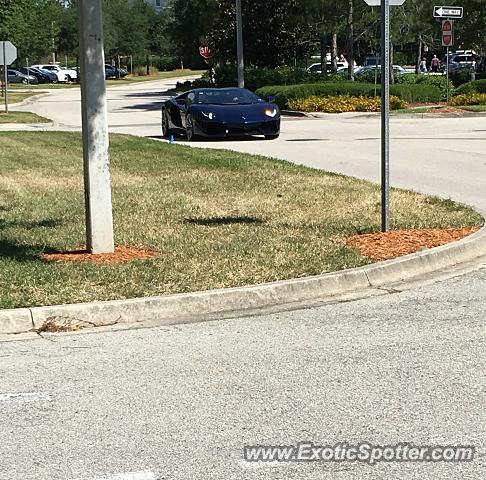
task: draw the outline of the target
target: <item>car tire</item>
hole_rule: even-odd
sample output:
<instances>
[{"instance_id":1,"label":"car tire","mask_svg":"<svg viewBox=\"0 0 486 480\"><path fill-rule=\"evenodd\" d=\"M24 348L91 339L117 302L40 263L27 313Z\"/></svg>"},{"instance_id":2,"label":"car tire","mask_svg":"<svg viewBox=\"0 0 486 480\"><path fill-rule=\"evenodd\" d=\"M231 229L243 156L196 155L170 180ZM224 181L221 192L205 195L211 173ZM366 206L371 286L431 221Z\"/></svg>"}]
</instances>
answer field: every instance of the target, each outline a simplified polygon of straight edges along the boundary
<instances>
[{"instance_id":1,"label":"car tire","mask_svg":"<svg viewBox=\"0 0 486 480\"><path fill-rule=\"evenodd\" d=\"M72 82L72 80L70 76L71 75L66 75L66 82L68 83Z\"/></svg>"},{"instance_id":2,"label":"car tire","mask_svg":"<svg viewBox=\"0 0 486 480\"><path fill-rule=\"evenodd\" d=\"M278 138L279 136L279 134L273 134L271 135L265 135L265 140L274 140Z\"/></svg>"},{"instance_id":3,"label":"car tire","mask_svg":"<svg viewBox=\"0 0 486 480\"><path fill-rule=\"evenodd\" d=\"M193 118L189 113L186 118L186 136L188 141L192 141L196 139L197 138L194 131L194 122Z\"/></svg>"},{"instance_id":4,"label":"car tire","mask_svg":"<svg viewBox=\"0 0 486 480\"><path fill-rule=\"evenodd\" d=\"M22 84L26 85L28 82L28 80L24 78L23 80L22 78Z\"/></svg>"},{"instance_id":5,"label":"car tire","mask_svg":"<svg viewBox=\"0 0 486 480\"><path fill-rule=\"evenodd\" d=\"M161 122L162 130L162 136L165 138L169 138L171 134L171 131L169 127L169 121L167 112L164 108L164 110L162 110L162 118Z\"/></svg>"}]
</instances>

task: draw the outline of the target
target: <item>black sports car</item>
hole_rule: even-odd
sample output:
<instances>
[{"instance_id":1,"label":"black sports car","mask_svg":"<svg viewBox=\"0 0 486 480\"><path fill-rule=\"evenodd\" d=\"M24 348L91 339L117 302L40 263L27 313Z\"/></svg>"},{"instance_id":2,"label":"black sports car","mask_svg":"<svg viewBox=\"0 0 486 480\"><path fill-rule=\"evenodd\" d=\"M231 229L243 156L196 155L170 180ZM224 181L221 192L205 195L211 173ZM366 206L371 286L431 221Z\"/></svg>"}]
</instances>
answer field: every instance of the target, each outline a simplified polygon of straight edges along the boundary
<instances>
[{"instance_id":1,"label":"black sports car","mask_svg":"<svg viewBox=\"0 0 486 480\"><path fill-rule=\"evenodd\" d=\"M264 100L248 90L237 88L203 88L192 90L164 102L162 109L162 132L164 137L168 137L173 134L184 133L189 140L199 137L234 137L262 135L267 139L274 139L278 137L280 132L280 112L278 107L271 98Z\"/></svg>"}]
</instances>

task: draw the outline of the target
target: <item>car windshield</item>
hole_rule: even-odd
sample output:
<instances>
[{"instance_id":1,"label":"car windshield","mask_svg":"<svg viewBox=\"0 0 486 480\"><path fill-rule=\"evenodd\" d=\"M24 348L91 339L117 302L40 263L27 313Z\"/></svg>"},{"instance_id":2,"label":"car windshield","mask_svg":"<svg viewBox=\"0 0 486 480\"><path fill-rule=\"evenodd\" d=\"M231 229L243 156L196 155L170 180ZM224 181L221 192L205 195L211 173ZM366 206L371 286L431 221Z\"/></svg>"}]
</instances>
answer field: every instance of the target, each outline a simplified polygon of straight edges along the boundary
<instances>
[{"instance_id":1,"label":"car windshield","mask_svg":"<svg viewBox=\"0 0 486 480\"><path fill-rule=\"evenodd\" d=\"M264 102L258 96L245 89L223 89L219 90L215 89L203 90L197 91L194 103L199 104L231 105L236 105L260 103Z\"/></svg>"}]
</instances>

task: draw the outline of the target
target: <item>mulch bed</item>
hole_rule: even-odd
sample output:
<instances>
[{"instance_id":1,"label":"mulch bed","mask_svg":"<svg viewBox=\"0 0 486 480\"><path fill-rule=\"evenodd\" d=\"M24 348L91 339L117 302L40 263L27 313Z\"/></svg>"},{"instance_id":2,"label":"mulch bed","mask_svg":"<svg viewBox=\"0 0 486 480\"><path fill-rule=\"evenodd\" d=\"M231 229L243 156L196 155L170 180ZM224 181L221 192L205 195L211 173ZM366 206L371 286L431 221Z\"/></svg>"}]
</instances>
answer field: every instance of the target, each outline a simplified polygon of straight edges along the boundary
<instances>
[{"instance_id":1,"label":"mulch bed","mask_svg":"<svg viewBox=\"0 0 486 480\"><path fill-rule=\"evenodd\" d=\"M50 253L41 255L41 260L52 262L89 262L101 264L108 264L125 263L134 260L143 260L153 258L159 256L159 252L147 249L137 247L121 246L115 246L115 253L101 254L93 254L89 252L83 247L79 247L71 251Z\"/></svg>"},{"instance_id":2,"label":"mulch bed","mask_svg":"<svg viewBox=\"0 0 486 480\"><path fill-rule=\"evenodd\" d=\"M442 229L438 228L426 229L394 230L383 233L383 232L359 235L356 235L347 239L346 244L357 249L364 255L376 261L391 259L419 251L443 245L463 238L481 229L477 227L459 228L450 228Z\"/></svg>"}]
</instances>

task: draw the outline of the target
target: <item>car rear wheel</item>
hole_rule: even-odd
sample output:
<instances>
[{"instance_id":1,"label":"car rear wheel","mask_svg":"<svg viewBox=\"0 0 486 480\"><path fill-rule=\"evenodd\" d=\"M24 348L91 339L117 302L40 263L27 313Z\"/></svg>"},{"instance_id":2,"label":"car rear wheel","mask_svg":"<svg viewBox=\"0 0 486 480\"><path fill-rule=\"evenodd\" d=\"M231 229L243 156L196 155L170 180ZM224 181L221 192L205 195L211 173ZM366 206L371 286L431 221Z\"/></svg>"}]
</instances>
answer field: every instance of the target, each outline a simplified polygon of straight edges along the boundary
<instances>
[{"instance_id":1,"label":"car rear wheel","mask_svg":"<svg viewBox=\"0 0 486 480\"><path fill-rule=\"evenodd\" d=\"M266 135L265 137L265 140L274 140L278 138L279 136L279 134L274 134L270 135Z\"/></svg>"},{"instance_id":2,"label":"car rear wheel","mask_svg":"<svg viewBox=\"0 0 486 480\"><path fill-rule=\"evenodd\" d=\"M28 82L28 80L24 78L23 80L22 78L22 84L27 84Z\"/></svg>"},{"instance_id":3,"label":"car rear wheel","mask_svg":"<svg viewBox=\"0 0 486 480\"><path fill-rule=\"evenodd\" d=\"M164 138L166 138L170 137L171 133L171 131L169 127L169 122L168 115L166 110L162 110L162 134Z\"/></svg>"},{"instance_id":4,"label":"car rear wheel","mask_svg":"<svg viewBox=\"0 0 486 480\"><path fill-rule=\"evenodd\" d=\"M186 116L186 134L188 141L191 141L197 138L196 137L194 130L194 123L193 119L191 115Z\"/></svg>"}]
</instances>

